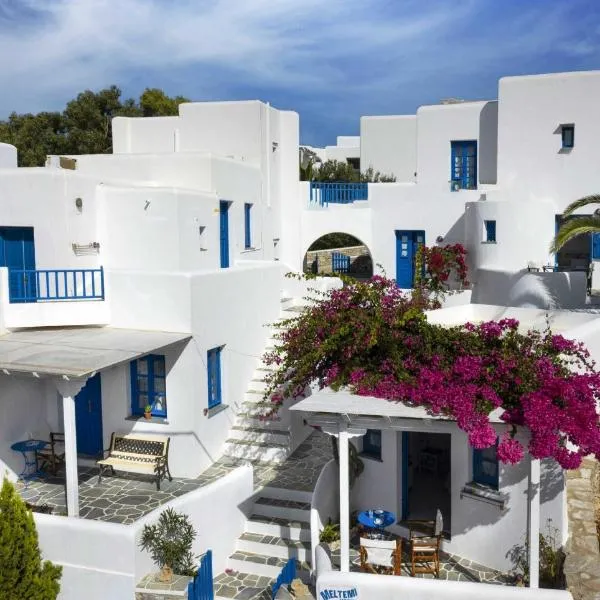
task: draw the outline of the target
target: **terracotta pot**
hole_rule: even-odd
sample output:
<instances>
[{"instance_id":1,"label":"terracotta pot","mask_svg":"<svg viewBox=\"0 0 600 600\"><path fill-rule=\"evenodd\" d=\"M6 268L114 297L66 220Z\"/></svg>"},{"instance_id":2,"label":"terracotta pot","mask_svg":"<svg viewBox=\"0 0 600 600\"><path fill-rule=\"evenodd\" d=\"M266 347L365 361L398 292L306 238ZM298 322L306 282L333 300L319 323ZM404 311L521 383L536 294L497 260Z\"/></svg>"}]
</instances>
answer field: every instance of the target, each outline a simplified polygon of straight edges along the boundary
<instances>
[{"instance_id":1,"label":"terracotta pot","mask_svg":"<svg viewBox=\"0 0 600 600\"><path fill-rule=\"evenodd\" d=\"M145 419L150 420L152 417L152 413L150 412L144 412L144 415Z\"/></svg>"},{"instance_id":2,"label":"terracotta pot","mask_svg":"<svg viewBox=\"0 0 600 600\"><path fill-rule=\"evenodd\" d=\"M157 577L158 581L164 583L168 583L172 581L173 577L173 571L171 567L165 564L161 569Z\"/></svg>"}]
</instances>

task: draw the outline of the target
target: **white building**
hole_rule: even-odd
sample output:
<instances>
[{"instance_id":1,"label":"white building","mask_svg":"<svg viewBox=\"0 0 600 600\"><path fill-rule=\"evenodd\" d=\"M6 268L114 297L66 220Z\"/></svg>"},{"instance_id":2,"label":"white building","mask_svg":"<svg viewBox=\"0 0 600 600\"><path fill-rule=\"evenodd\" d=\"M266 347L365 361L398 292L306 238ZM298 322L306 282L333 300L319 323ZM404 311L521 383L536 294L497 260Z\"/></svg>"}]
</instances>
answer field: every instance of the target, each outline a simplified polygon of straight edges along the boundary
<instances>
[{"instance_id":1,"label":"white building","mask_svg":"<svg viewBox=\"0 0 600 600\"><path fill-rule=\"evenodd\" d=\"M265 384L260 358L271 343L268 325L279 318L282 308L305 295L305 286L284 276L288 270L300 271L306 249L324 233L343 232L356 236L402 288L412 286L414 253L419 243L465 243L469 253L473 290L453 298L455 302L519 307L582 308L586 306L586 268L600 253L593 240L572 243L557 259L547 253L557 217L573 199L599 191L594 142L600 120L594 99L600 90L600 72L501 79L498 101L422 106L414 116L362 117L359 137L341 137L321 155L396 176L396 183L369 184L364 198L298 181L299 116L295 113L277 110L260 102L189 103L181 105L178 117L113 119L113 154L49 158L45 168L17 169L15 148L0 144L0 327L0 471L15 479L22 468L22 457L10 446L29 437L47 439L50 431L65 431L68 517L79 515L77 455L95 456L109 446L112 431L171 437L169 467L174 477L196 478L222 455L283 461L310 433L298 411L284 411L278 424L257 421ZM525 470L501 470L493 503L465 505L472 462L466 442L452 423L434 425L427 440L385 429L380 438L381 462L369 461L353 498L356 509L378 502L407 517L408 454L426 446L452 469L446 488L452 534L450 550L499 568L506 568L505 545L519 542L526 521ZM102 573L114 583L114 597L129 591L148 566L135 547L136 531L120 525L44 516L38 521L44 551L65 566L66 598L75 598ZM219 488L204 488L183 505L206 526L197 506L236 500L234 525L219 537L204 529L200 549L214 547L216 566L222 570L245 521L239 504L252 499L252 479L243 468ZM67 546L81 553L91 535L127 550L127 558L109 564L93 552L80 563ZM542 517L551 516L567 538L562 479L541 508ZM507 534L501 548L484 540L496 530ZM63 546L48 542L51 531L73 541ZM529 272L555 262L566 270ZM142 414L146 403L154 407L150 421ZM592 322L593 316L585 313L574 320Z\"/></svg>"}]
</instances>

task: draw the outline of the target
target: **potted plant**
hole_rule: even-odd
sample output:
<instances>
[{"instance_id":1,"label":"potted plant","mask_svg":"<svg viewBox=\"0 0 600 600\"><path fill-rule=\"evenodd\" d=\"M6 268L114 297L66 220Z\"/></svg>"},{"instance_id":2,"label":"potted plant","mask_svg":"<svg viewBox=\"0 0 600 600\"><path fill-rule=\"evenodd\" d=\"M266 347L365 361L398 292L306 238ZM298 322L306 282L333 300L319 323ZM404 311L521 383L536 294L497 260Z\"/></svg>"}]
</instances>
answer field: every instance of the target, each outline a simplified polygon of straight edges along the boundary
<instances>
[{"instance_id":1,"label":"potted plant","mask_svg":"<svg viewBox=\"0 0 600 600\"><path fill-rule=\"evenodd\" d=\"M327 543L331 551L339 550L340 544L340 525L337 523L333 523L330 518L328 522L324 526L319 536L319 541L322 543Z\"/></svg>"},{"instance_id":2,"label":"potted plant","mask_svg":"<svg viewBox=\"0 0 600 600\"><path fill-rule=\"evenodd\" d=\"M145 419L150 420L152 416L152 406L149 404L147 404L144 408L144 415Z\"/></svg>"},{"instance_id":3,"label":"potted plant","mask_svg":"<svg viewBox=\"0 0 600 600\"><path fill-rule=\"evenodd\" d=\"M171 582L173 574L193 576L195 572L194 565L195 558L191 550L193 541L196 537L196 533L187 515L175 512L171 507L161 513L156 524L144 526L139 544L142 549L150 552L153 560L161 570L157 578L160 582Z\"/></svg>"}]
</instances>

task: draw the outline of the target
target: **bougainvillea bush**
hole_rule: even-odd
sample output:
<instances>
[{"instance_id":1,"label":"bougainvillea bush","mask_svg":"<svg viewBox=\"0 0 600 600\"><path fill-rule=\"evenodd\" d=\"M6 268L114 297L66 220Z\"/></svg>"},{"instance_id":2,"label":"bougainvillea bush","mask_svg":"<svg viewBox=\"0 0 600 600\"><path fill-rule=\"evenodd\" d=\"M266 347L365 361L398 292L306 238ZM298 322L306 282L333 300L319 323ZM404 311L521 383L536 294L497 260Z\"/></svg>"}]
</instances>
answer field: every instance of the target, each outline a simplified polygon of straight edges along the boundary
<instances>
[{"instance_id":1,"label":"bougainvillea bush","mask_svg":"<svg viewBox=\"0 0 600 600\"><path fill-rule=\"evenodd\" d=\"M518 463L525 451L516 436L519 426L530 431L528 450L534 458L554 457L563 468L576 468L584 455L594 454L600 458L600 426L595 399L600 393L600 377L584 346L547 331L518 332L518 321L512 319L453 327L444 327L428 323L421 295L409 296L399 291L394 281L377 276L366 282L357 282L326 293L305 312L290 320L279 335L275 350L266 355L266 362L276 367L270 378L265 397L271 398L274 411L287 398L314 384L336 390L345 388L356 394L426 408L430 414L451 417L466 434L473 448L486 448L498 442L498 458L505 463ZM507 426L499 441L489 416L495 410Z\"/></svg>"}]
</instances>

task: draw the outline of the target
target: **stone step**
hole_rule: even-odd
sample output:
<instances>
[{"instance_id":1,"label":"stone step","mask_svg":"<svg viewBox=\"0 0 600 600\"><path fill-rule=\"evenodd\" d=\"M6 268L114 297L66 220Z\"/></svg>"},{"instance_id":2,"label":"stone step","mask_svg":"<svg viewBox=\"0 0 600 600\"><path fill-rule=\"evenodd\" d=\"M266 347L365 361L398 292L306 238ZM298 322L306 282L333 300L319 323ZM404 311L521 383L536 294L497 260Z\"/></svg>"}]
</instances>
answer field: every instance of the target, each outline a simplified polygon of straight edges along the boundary
<instances>
[{"instance_id":1,"label":"stone step","mask_svg":"<svg viewBox=\"0 0 600 600\"><path fill-rule=\"evenodd\" d=\"M255 515L272 516L282 518L288 518L303 521L310 522L310 503L292 500L260 496L255 502L253 511Z\"/></svg>"},{"instance_id":2,"label":"stone step","mask_svg":"<svg viewBox=\"0 0 600 600\"><path fill-rule=\"evenodd\" d=\"M248 387L248 392L253 391L264 392L267 388L269 384L264 378L253 377ZM266 375L266 373L263 374Z\"/></svg>"},{"instance_id":3,"label":"stone step","mask_svg":"<svg viewBox=\"0 0 600 600\"><path fill-rule=\"evenodd\" d=\"M241 551L236 551L229 557L228 562L229 567L240 572L275 578L279 575L282 569L287 563L288 559ZM296 568L296 576L307 583L310 579L310 567L309 563L297 561Z\"/></svg>"},{"instance_id":4,"label":"stone step","mask_svg":"<svg viewBox=\"0 0 600 600\"><path fill-rule=\"evenodd\" d=\"M242 412L238 413L236 417L235 425L241 427L266 428L271 428L281 430L289 425L289 418L284 418L279 413L266 419L259 418L260 411L256 411L251 414L243 410Z\"/></svg>"},{"instance_id":5,"label":"stone step","mask_svg":"<svg viewBox=\"0 0 600 600\"><path fill-rule=\"evenodd\" d=\"M238 572L231 569L229 572L219 574L213 579L214 587L215 600L272 600L271 588L274 583L274 578Z\"/></svg>"},{"instance_id":6,"label":"stone step","mask_svg":"<svg viewBox=\"0 0 600 600\"><path fill-rule=\"evenodd\" d=\"M228 457L243 458L249 460L258 460L264 462L270 462L279 463L285 461L290 453L289 443L281 444L267 443L233 439L230 438L226 441L223 453Z\"/></svg>"},{"instance_id":7,"label":"stone step","mask_svg":"<svg viewBox=\"0 0 600 600\"><path fill-rule=\"evenodd\" d=\"M309 563L311 560L311 548L310 543L281 537L250 533L247 532L242 534L236 543L236 550L270 556L274 556L285 559L292 558Z\"/></svg>"},{"instance_id":8,"label":"stone step","mask_svg":"<svg viewBox=\"0 0 600 600\"><path fill-rule=\"evenodd\" d=\"M245 532L267 535L302 541L306 541L310 542L310 523L306 521L253 514L246 522Z\"/></svg>"},{"instance_id":9,"label":"stone step","mask_svg":"<svg viewBox=\"0 0 600 600\"><path fill-rule=\"evenodd\" d=\"M251 404L260 403L266 403L270 404L269 400L264 398L264 390L256 389L249 389L244 395L242 406L246 403L253 403Z\"/></svg>"},{"instance_id":10,"label":"stone step","mask_svg":"<svg viewBox=\"0 0 600 600\"><path fill-rule=\"evenodd\" d=\"M277 487L266 486L260 489L260 497L269 498L273 498L285 500L292 500L305 503L310 504L312 500L313 492L309 491L292 489Z\"/></svg>"},{"instance_id":11,"label":"stone step","mask_svg":"<svg viewBox=\"0 0 600 600\"><path fill-rule=\"evenodd\" d=\"M262 443L271 443L283 445L289 445L291 439L291 435L289 431L284 429L278 429L266 427L246 427L235 425L230 432L230 439L248 441Z\"/></svg>"}]
</instances>

